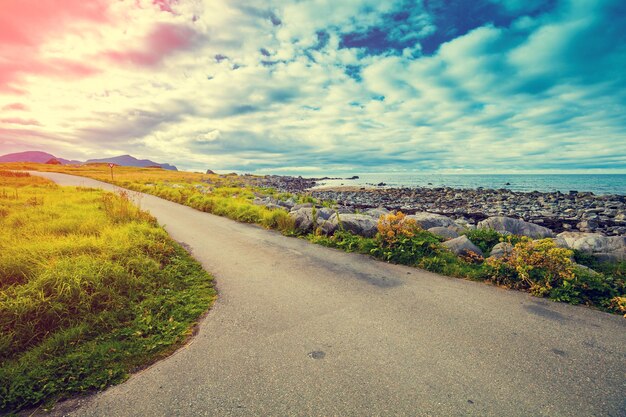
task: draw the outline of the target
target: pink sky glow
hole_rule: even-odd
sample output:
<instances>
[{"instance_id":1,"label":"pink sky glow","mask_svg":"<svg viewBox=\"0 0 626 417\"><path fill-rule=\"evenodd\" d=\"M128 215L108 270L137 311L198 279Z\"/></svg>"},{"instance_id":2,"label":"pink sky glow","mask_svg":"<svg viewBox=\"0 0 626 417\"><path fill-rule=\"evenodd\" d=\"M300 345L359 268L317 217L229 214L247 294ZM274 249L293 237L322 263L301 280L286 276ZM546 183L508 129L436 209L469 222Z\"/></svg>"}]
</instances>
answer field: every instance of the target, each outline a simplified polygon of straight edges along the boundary
<instances>
[{"instance_id":1,"label":"pink sky glow","mask_svg":"<svg viewBox=\"0 0 626 417\"><path fill-rule=\"evenodd\" d=\"M40 149L64 154L79 144L84 154L96 151L99 144L81 140L81 131L91 129L98 129L106 118L93 115L109 114L122 110L125 105L136 105L122 97L136 94L137 81L147 79L152 75L141 71L158 71L166 59L192 47L201 37L194 27L195 15L186 10L176 11L177 0L9 0L2 4L0 16L0 154L12 150ZM42 132L33 135L33 129L39 126ZM102 100L112 96L116 96L117 100Z\"/></svg>"}]
</instances>

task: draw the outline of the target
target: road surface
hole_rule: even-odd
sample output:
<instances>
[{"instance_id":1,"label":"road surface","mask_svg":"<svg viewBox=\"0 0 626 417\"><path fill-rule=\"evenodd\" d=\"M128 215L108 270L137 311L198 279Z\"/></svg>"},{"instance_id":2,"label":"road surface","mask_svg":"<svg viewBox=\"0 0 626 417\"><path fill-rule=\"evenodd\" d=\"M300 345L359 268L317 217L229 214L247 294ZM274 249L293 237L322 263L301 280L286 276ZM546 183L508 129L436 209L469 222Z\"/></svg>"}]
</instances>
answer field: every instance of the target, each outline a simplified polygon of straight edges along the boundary
<instances>
[{"instance_id":1,"label":"road surface","mask_svg":"<svg viewBox=\"0 0 626 417\"><path fill-rule=\"evenodd\" d=\"M123 383L96 395L59 405L57 413L75 416L314 416L626 416L626 320L619 316L535 298L529 295L383 262L318 246L251 225L242 224L147 195L140 196L140 206L152 213L176 241L182 242L215 278L220 296L190 344ZM53 173L36 173L64 185L81 185L112 190L116 187L89 179Z\"/></svg>"}]
</instances>

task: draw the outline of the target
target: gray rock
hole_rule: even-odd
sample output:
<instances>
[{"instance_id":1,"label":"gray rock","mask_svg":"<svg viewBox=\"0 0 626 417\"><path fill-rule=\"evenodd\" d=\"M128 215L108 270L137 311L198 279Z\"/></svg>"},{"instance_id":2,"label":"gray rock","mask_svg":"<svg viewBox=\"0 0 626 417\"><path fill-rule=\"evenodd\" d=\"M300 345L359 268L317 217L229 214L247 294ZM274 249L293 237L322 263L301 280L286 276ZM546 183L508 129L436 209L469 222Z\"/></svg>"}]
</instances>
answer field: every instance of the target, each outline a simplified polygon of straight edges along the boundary
<instances>
[{"instance_id":1,"label":"gray rock","mask_svg":"<svg viewBox=\"0 0 626 417\"><path fill-rule=\"evenodd\" d=\"M490 257L497 259L500 259L507 255L511 254L513 247L513 245L507 242L503 242L496 244L492 249L490 253Z\"/></svg>"},{"instance_id":2,"label":"gray rock","mask_svg":"<svg viewBox=\"0 0 626 417\"><path fill-rule=\"evenodd\" d=\"M332 214L328 220L319 222L319 227L322 233L326 235L331 235L335 233L339 226L339 219L338 215L336 213Z\"/></svg>"},{"instance_id":3,"label":"gray rock","mask_svg":"<svg viewBox=\"0 0 626 417\"><path fill-rule=\"evenodd\" d=\"M265 207L269 209L278 209L285 210L285 207L282 206L274 203L268 203L264 205L266 206Z\"/></svg>"},{"instance_id":4,"label":"gray rock","mask_svg":"<svg viewBox=\"0 0 626 417\"><path fill-rule=\"evenodd\" d=\"M603 262L618 262L626 260L626 236L606 236L599 233L571 232L564 232L557 235L556 242L563 243L568 248L591 254Z\"/></svg>"},{"instance_id":5,"label":"gray rock","mask_svg":"<svg viewBox=\"0 0 626 417\"><path fill-rule=\"evenodd\" d=\"M560 238L557 234L557 237L551 239L555 244L557 247L562 248L569 248L569 247L566 241L561 237Z\"/></svg>"},{"instance_id":6,"label":"gray rock","mask_svg":"<svg viewBox=\"0 0 626 417\"><path fill-rule=\"evenodd\" d=\"M459 233L458 233L454 230L448 227L433 227L428 229L429 232L435 235L443 238L447 240L452 239L459 237Z\"/></svg>"},{"instance_id":7,"label":"gray rock","mask_svg":"<svg viewBox=\"0 0 626 417\"><path fill-rule=\"evenodd\" d=\"M313 211L315 210L311 207L304 207L297 210L289 212L289 214L294 220L295 224L295 228L299 231L303 233L307 233L313 231L316 221Z\"/></svg>"},{"instance_id":8,"label":"gray rock","mask_svg":"<svg viewBox=\"0 0 626 417\"><path fill-rule=\"evenodd\" d=\"M292 207L291 211L297 211L302 208L312 208L314 205L311 203L303 203L301 204L297 204Z\"/></svg>"},{"instance_id":9,"label":"gray rock","mask_svg":"<svg viewBox=\"0 0 626 417\"><path fill-rule=\"evenodd\" d=\"M291 198L288 199L284 201L279 200L277 203L279 205L289 210L291 210L295 205L295 201Z\"/></svg>"},{"instance_id":10,"label":"gray rock","mask_svg":"<svg viewBox=\"0 0 626 417\"><path fill-rule=\"evenodd\" d=\"M468 255L470 251L482 256L484 255L480 248L473 244L465 235L452 239L441 244L457 255Z\"/></svg>"},{"instance_id":11,"label":"gray rock","mask_svg":"<svg viewBox=\"0 0 626 417\"><path fill-rule=\"evenodd\" d=\"M335 215L335 210L328 208L325 207L317 209L316 213L318 221L321 220L328 220L334 213Z\"/></svg>"},{"instance_id":12,"label":"gray rock","mask_svg":"<svg viewBox=\"0 0 626 417\"><path fill-rule=\"evenodd\" d=\"M356 214L342 214L338 216L340 227L345 230L364 237L374 237L377 232L377 220L368 215Z\"/></svg>"},{"instance_id":13,"label":"gray rock","mask_svg":"<svg viewBox=\"0 0 626 417\"><path fill-rule=\"evenodd\" d=\"M491 217L478 223L478 228L488 228L493 229L501 233L527 236L536 239L553 237L554 233L549 229L545 227L521 220L503 216L497 216L495 217Z\"/></svg>"},{"instance_id":14,"label":"gray rock","mask_svg":"<svg viewBox=\"0 0 626 417\"><path fill-rule=\"evenodd\" d=\"M456 225L454 221L450 218L442 215L426 212L419 212L412 215L405 216L408 219L412 219L424 229L426 230L435 227L446 227Z\"/></svg>"},{"instance_id":15,"label":"gray rock","mask_svg":"<svg viewBox=\"0 0 626 417\"><path fill-rule=\"evenodd\" d=\"M584 220L582 221L577 224L577 228L581 231L586 232L591 232L595 231L598 227L599 225L598 221L592 218L588 218L590 219Z\"/></svg>"},{"instance_id":16,"label":"gray rock","mask_svg":"<svg viewBox=\"0 0 626 417\"><path fill-rule=\"evenodd\" d=\"M381 206L377 208L371 209L365 211L364 214L371 216L378 220L381 216L390 214L392 212Z\"/></svg>"},{"instance_id":17,"label":"gray rock","mask_svg":"<svg viewBox=\"0 0 626 417\"><path fill-rule=\"evenodd\" d=\"M252 203L259 206L263 206L270 209L286 209L287 207L280 203L282 203L282 202L278 200L271 197L259 198L261 197L255 197Z\"/></svg>"},{"instance_id":18,"label":"gray rock","mask_svg":"<svg viewBox=\"0 0 626 417\"><path fill-rule=\"evenodd\" d=\"M353 214L355 210L354 209L353 207L349 206L340 206L338 207L337 208L337 212L340 214Z\"/></svg>"}]
</instances>

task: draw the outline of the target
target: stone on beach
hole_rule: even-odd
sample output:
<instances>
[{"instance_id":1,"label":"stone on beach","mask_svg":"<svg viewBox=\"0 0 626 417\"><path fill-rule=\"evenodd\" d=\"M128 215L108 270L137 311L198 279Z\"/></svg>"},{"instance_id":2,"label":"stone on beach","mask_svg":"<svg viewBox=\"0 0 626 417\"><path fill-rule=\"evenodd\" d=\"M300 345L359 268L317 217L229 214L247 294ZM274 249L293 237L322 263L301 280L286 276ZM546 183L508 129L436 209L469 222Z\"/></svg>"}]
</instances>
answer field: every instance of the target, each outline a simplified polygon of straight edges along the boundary
<instances>
[{"instance_id":1,"label":"stone on beach","mask_svg":"<svg viewBox=\"0 0 626 417\"><path fill-rule=\"evenodd\" d=\"M452 239L441 244L457 255L467 255L471 252L475 253L481 256L483 256L482 250L472 243L465 235Z\"/></svg>"},{"instance_id":2,"label":"stone on beach","mask_svg":"<svg viewBox=\"0 0 626 417\"><path fill-rule=\"evenodd\" d=\"M292 198L285 201L280 200L267 196L269 197L255 197L252 203L256 205L263 206L270 209L284 209L289 210L293 207L295 203Z\"/></svg>"},{"instance_id":3,"label":"stone on beach","mask_svg":"<svg viewBox=\"0 0 626 417\"><path fill-rule=\"evenodd\" d=\"M295 228L304 233L312 232L315 224L314 207L303 207L301 208L290 212L288 215L294 219Z\"/></svg>"},{"instance_id":4,"label":"stone on beach","mask_svg":"<svg viewBox=\"0 0 626 417\"><path fill-rule=\"evenodd\" d=\"M314 231L316 227L322 226L323 224L327 223L332 216L336 216L335 211L329 208L317 208L312 206L308 207L301 207L291 211L289 214L294 220L296 229L302 233L306 233ZM332 228L332 232L327 234L331 234L335 231Z\"/></svg>"},{"instance_id":5,"label":"stone on beach","mask_svg":"<svg viewBox=\"0 0 626 417\"><path fill-rule=\"evenodd\" d=\"M378 223L377 219L367 215L359 214L342 214L337 217L341 227L345 230L364 237L374 237L378 231L377 228Z\"/></svg>"},{"instance_id":6,"label":"stone on beach","mask_svg":"<svg viewBox=\"0 0 626 417\"><path fill-rule=\"evenodd\" d=\"M596 230L599 226L599 225L598 221L592 218L581 221L577 225L577 227L580 231L585 232L592 232Z\"/></svg>"},{"instance_id":7,"label":"stone on beach","mask_svg":"<svg viewBox=\"0 0 626 417\"><path fill-rule=\"evenodd\" d=\"M548 228L518 219L502 216L497 216L495 217L491 217L478 223L478 228L492 229L500 233L527 236L536 239L553 237L554 233Z\"/></svg>"},{"instance_id":8,"label":"stone on beach","mask_svg":"<svg viewBox=\"0 0 626 417\"><path fill-rule=\"evenodd\" d=\"M365 211L364 214L374 217L374 218L379 219L381 216L390 214L391 212L387 209L383 207L380 207L371 209Z\"/></svg>"},{"instance_id":9,"label":"stone on beach","mask_svg":"<svg viewBox=\"0 0 626 417\"><path fill-rule=\"evenodd\" d=\"M419 212L412 215L406 216L406 219L412 219L424 229L429 229L434 227L438 227L459 226L450 218L442 215L426 212Z\"/></svg>"},{"instance_id":10,"label":"stone on beach","mask_svg":"<svg viewBox=\"0 0 626 417\"><path fill-rule=\"evenodd\" d=\"M300 203L302 204L297 204L292 207L291 211L296 211L302 208L312 208L314 205L311 203Z\"/></svg>"},{"instance_id":11,"label":"stone on beach","mask_svg":"<svg viewBox=\"0 0 626 417\"><path fill-rule=\"evenodd\" d=\"M334 213L335 215L335 210L329 208L323 207L316 210L316 216L318 221L322 221L330 219L330 218Z\"/></svg>"},{"instance_id":12,"label":"stone on beach","mask_svg":"<svg viewBox=\"0 0 626 417\"><path fill-rule=\"evenodd\" d=\"M321 232L326 235L331 235L335 233L339 226L339 218L337 213L333 213L328 220L321 222L319 227L320 227Z\"/></svg>"},{"instance_id":13,"label":"stone on beach","mask_svg":"<svg viewBox=\"0 0 626 417\"><path fill-rule=\"evenodd\" d=\"M613 236L609 237L598 233L572 232L564 232L557 235L555 240L557 245L591 254L602 261L613 262L626 261L626 236Z\"/></svg>"},{"instance_id":14,"label":"stone on beach","mask_svg":"<svg viewBox=\"0 0 626 417\"><path fill-rule=\"evenodd\" d=\"M437 227L433 227L428 229L428 233L429 232L435 235L443 238L447 240L452 239L459 237L459 233L458 233L454 230L452 228L439 226Z\"/></svg>"}]
</instances>

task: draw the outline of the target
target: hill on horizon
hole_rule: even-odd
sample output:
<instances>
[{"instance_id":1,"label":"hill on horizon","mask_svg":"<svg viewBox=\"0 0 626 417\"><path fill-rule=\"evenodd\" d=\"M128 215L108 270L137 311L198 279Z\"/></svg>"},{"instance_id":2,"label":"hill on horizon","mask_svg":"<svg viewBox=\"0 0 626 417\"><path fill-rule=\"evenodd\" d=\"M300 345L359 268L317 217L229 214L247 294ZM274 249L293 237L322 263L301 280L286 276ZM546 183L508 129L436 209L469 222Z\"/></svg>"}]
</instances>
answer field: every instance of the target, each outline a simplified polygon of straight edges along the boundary
<instances>
[{"instance_id":1,"label":"hill on horizon","mask_svg":"<svg viewBox=\"0 0 626 417\"><path fill-rule=\"evenodd\" d=\"M26 151L24 152L12 153L0 156L0 163L9 162L25 162L40 163L44 164L53 159L56 159L64 165L75 164L82 164L83 162L75 160L69 160L57 157L49 153L41 151ZM114 157L97 159L89 159L85 163L114 163L121 166L142 167L159 167L168 170L178 171L177 167L166 163L162 164L146 159L140 160L130 155L123 155Z\"/></svg>"},{"instance_id":2,"label":"hill on horizon","mask_svg":"<svg viewBox=\"0 0 626 417\"><path fill-rule=\"evenodd\" d=\"M68 160L63 158L59 158L49 153L40 151L24 151L26 152L13 153L0 156L0 162L23 162L44 163L44 164L53 159L56 159L64 165L73 164L80 164L80 161L72 160Z\"/></svg>"},{"instance_id":3,"label":"hill on horizon","mask_svg":"<svg viewBox=\"0 0 626 417\"><path fill-rule=\"evenodd\" d=\"M140 160L130 155L123 155L119 156L107 158L93 159L86 160L86 163L113 163L122 166L147 167L151 167L158 166L164 169L169 170L178 171L177 167L166 163L157 163L153 161L145 159L144 160Z\"/></svg>"}]
</instances>

